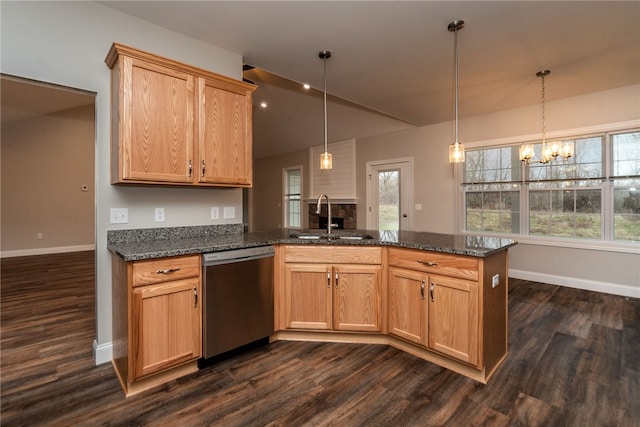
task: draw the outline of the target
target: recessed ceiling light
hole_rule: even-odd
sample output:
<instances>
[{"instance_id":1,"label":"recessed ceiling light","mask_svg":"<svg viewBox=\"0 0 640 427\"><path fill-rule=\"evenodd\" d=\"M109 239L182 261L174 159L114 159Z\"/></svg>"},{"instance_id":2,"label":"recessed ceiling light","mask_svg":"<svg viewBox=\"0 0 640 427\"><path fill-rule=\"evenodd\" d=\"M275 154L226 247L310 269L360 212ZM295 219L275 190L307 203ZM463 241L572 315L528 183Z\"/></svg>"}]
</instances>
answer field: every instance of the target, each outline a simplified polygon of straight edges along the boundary
<instances>
[{"instance_id":1,"label":"recessed ceiling light","mask_svg":"<svg viewBox=\"0 0 640 427\"><path fill-rule=\"evenodd\" d=\"M303 84L303 88L307 90L310 89L311 86L309 85L311 84L305 83Z\"/></svg>"},{"instance_id":2,"label":"recessed ceiling light","mask_svg":"<svg viewBox=\"0 0 640 427\"><path fill-rule=\"evenodd\" d=\"M268 105L266 101L262 101L260 104L261 107L263 108L267 108Z\"/></svg>"}]
</instances>

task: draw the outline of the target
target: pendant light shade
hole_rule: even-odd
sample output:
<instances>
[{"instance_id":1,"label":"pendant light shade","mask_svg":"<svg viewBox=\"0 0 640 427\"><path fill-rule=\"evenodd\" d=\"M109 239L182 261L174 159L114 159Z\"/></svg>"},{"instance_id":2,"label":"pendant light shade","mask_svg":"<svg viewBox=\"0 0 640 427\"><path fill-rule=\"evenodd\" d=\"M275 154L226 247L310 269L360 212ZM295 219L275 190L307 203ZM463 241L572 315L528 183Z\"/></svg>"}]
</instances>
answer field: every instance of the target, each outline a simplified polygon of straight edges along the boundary
<instances>
[{"instance_id":1,"label":"pendant light shade","mask_svg":"<svg viewBox=\"0 0 640 427\"><path fill-rule=\"evenodd\" d=\"M458 48L457 35L458 31L464 27L464 21L460 20L456 20L448 24L448 30L454 33L454 61L455 99L455 142L449 146L449 163L463 163L465 160L464 146L458 141L458 61Z\"/></svg>"},{"instance_id":2,"label":"pendant light shade","mask_svg":"<svg viewBox=\"0 0 640 427\"><path fill-rule=\"evenodd\" d=\"M324 152L320 158L320 170L328 170L332 169L332 155L328 151L327 119L327 79L326 62L331 56L331 52L326 50L319 52L319 57L323 60L324 68L324 85L323 90L324 112Z\"/></svg>"}]
</instances>

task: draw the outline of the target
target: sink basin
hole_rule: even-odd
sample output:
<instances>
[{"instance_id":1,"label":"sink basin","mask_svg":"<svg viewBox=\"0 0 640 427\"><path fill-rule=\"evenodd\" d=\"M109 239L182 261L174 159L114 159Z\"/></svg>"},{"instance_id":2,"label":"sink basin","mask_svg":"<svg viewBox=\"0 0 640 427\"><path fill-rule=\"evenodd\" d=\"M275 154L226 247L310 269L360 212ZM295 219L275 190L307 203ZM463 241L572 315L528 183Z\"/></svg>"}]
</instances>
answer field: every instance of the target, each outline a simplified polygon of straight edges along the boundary
<instances>
[{"instance_id":1,"label":"sink basin","mask_svg":"<svg viewBox=\"0 0 640 427\"><path fill-rule=\"evenodd\" d=\"M364 240L373 239L373 236L366 234L317 234L297 233L293 233L288 237L303 240L333 240L337 239L346 240Z\"/></svg>"}]
</instances>

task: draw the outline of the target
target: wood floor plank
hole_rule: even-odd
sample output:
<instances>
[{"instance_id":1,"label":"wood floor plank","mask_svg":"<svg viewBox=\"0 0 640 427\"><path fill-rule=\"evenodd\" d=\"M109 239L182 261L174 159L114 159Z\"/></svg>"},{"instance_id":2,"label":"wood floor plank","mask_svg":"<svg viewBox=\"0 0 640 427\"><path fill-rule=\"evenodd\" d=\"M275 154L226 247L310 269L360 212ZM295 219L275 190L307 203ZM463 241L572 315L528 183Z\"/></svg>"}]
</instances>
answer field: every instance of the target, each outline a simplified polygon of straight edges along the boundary
<instances>
[{"instance_id":1,"label":"wood floor plank","mask_svg":"<svg viewBox=\"0 0 640 427\"><path fill-rule=\"evenodd\" d=\"M513 279L509 282L509 355L487 386L387 346L312 342L278 342L248 350L186 376L125 399L111 364L93 366L92 343L95 335L94 252L2 259L0 299L0 425L5 426L283 426L513 426L640 427L640 301L633 299Z\"/></svg>"}]
</instances>

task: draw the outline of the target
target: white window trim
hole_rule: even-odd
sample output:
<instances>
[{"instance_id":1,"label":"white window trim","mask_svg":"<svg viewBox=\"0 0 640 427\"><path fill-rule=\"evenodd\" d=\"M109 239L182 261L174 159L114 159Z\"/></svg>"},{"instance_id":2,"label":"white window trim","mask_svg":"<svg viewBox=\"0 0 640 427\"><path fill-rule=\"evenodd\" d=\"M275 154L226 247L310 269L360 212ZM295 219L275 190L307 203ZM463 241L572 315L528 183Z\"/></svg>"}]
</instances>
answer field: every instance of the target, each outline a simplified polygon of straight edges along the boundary
<instances>
[{"instance_id":1,"label":"white window trim","mask_svg":"<svg viewBox=\"0 0 640 427\"><path fill-rule=\"evenodd\" d=\"M464 226L465 222L463 176L464 166L460 164L454 168L454 179L455 191L457 196L455 205L457 230L459 234L468 235L481 235L495 237L511 238L521 243L534 245L562 247L581 249L640 254L640 244L636 243L618 242L610 240L596 240L561 238L555 238L517 234L470 232L465 231ZM546 132L546 139L572 138L584 135L603 133L617 133L628 130L637 129L640 125L640 120L633 120L623 122L550 132ZM496 147L520 144L529 141L541 140L541 133L471 142L465 142L466 149L476 149L488 147ZM602 198L611 196L607 190L603 190ZM608 198L606 203L610 205ZM606 232L605 238L609 237Z\"/></svg>"}]
</instances>

